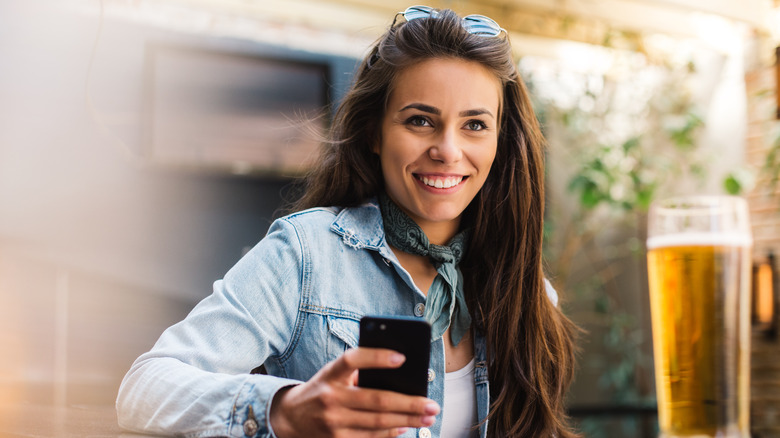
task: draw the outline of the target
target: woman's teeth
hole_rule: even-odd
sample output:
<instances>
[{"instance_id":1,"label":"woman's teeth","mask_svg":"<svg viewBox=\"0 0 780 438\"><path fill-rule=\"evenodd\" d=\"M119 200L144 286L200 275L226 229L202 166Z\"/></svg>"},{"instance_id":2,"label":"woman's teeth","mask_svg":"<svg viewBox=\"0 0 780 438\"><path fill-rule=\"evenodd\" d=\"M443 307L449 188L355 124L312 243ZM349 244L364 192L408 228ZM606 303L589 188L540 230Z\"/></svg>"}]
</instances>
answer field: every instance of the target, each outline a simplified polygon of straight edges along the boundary
<instances>
[{"instance_id":1,"label":"woman's teeth","mask_svg":"<svg viewBox=\"0 0 780 438\"><path fill-rule=\"evenodd\" d=\"M440 188L450 188L459 184L463 179L463 177L441 178L428 178L424 176L418 178L425 184L431 187Z\"/></svg>"}]
</instances>

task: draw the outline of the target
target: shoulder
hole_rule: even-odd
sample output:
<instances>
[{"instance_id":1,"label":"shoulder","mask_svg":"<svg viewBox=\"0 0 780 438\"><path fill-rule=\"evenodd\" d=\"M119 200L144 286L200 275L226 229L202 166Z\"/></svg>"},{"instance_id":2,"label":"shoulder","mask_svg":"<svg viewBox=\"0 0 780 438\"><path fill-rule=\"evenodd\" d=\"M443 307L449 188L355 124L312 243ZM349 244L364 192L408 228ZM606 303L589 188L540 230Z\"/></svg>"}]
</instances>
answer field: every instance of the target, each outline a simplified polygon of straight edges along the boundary
<instances>
[{"instance_id":1,"label":"shoulder","mask_svg":"<svg viewBox=\"0 0 780 438\"><path fill-rule=\"evenodd\" d=\"M336 236L340 237L352 246L369 247L379 247L384 239L384 232L381 214L378 204L374 198L360 205L349 207L332 206L328 207L317 207L293 213L276 220L269 230L269 234L284 229L290 231L294 230L300 238L319 240L329 238L325 236Z\"/></svg>"},{"instance_id":2,"label":"shoulder","mask_svg":"<svg viewBox=\"0 0 780 438\"><path fill-rule=\"evenodd\" d=\"M324 225L329 226L343 208L333 206L335 207L317 207L292 213L282 217L276 220L275 223L287 223L295 226L304 225L309 226Z\"/></svg>"},{"instance_id":3,"label":"shoulder","mask_svg":"<svg viewBox=\"0 0 780 438\"><path fill-rule=\"evenodd\" d=\"M545 290L548 297L549 298L553 305L557 307L558 303L558 293L547 278L544 278Z\"/></svg>"}]
</instances>

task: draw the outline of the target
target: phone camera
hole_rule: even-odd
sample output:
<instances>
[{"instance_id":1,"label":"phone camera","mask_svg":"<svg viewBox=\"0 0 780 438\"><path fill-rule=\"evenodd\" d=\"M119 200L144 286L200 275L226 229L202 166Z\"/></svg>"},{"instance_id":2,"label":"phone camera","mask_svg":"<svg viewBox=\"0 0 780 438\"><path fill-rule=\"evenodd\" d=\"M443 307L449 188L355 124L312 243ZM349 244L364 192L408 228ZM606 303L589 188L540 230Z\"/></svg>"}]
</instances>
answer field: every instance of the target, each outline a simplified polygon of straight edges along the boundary
<instances>
[{"instance_id":1,"label":"phone camera","mask_svg":"<svg viewBox=\"0 0 780 438\"><path fill-rule=\"evenodd\" d=\"M380 330L385 330L386 328L386 324L380 324Z\"/></svg>"}]
</instances>

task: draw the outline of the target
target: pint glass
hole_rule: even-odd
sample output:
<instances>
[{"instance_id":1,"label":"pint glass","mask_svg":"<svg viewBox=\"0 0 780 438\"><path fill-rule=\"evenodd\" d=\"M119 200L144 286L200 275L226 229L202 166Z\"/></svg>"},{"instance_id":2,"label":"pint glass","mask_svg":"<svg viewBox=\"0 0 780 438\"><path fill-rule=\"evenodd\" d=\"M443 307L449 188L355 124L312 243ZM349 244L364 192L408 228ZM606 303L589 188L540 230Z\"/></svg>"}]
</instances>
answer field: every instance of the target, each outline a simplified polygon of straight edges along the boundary
<instances>
[{"instance_id":1,"label":"pint glass","mask_svg":"<svg viewBox=\"0 0 780 438\"><path fill-rule=\"evenodd\" d=\"M655 371L660 433L661 438L697 437L749 438L750 285L752 240L746 201L736 197L701 197L674 198L651 205L648 221L648 265Z\"/></svg>"}]
</instances>

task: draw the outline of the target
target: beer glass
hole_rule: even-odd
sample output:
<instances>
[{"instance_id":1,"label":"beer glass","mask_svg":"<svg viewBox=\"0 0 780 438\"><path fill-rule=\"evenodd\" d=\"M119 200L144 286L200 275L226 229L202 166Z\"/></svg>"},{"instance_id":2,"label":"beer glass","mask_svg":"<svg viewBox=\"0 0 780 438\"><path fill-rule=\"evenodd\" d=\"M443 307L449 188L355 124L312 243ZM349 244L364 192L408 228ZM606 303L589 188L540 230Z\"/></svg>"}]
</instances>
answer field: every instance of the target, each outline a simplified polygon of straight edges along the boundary
<instances>
[{"instance_id":1,"label":"beer glass","mask_svg":"<svg viewBox=\"0 0 780 438\"><path fill-rule=\"evenodd\" d=\"M752 240L746 202L739 197L716 196L698 196L672 199L654 203L651 207L648 220L648 265L655 371L660 433L661 438L697 437L749 438L750 285Z\"/></svg>"}]
</instances>

